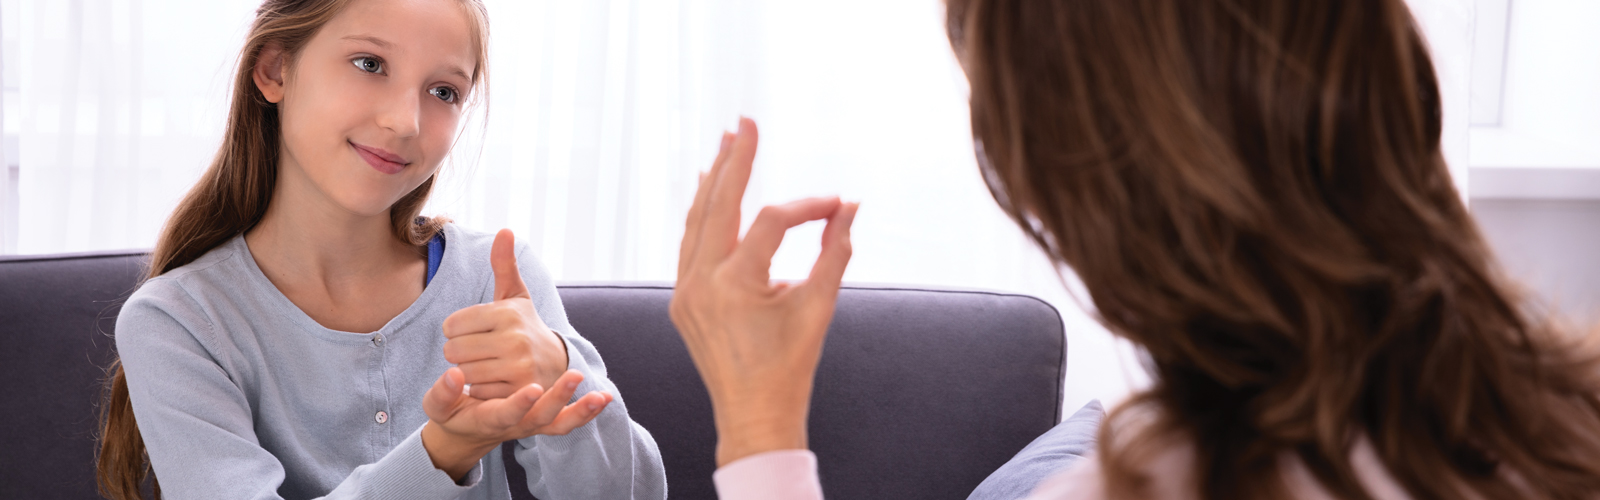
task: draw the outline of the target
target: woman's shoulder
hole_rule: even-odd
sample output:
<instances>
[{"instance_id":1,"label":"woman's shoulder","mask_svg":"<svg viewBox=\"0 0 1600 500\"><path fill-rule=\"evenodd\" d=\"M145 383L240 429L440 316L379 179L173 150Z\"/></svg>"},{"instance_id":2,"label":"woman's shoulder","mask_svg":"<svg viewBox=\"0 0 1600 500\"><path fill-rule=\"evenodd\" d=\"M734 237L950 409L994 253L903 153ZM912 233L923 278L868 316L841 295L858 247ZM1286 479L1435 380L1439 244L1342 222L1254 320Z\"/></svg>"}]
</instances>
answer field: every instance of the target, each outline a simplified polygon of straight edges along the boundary
<instances>
[{"instance_id":1,"label":"woman's shoulder","mask_svg":"<svg viewBox=\"0 0 1600 500\"><path fill-rule=\"evenodd\" d=\"M1191 442L1181 438L1163 438L1138 459L1139 465L1133 474L1143 479L1149 498L1165 500L1190 500L1198 498L1193 477L1195 462L1195 451ZM1098 453L1046 479L1028 496L1027 500L1102 500L1110 497L1105 479L1103 457Z\"/></svg>"},{"instance_id":2,"label":"woman's shoulder","mask_svg":"<svg viewBox=\"0 0 1600 500\"><path fill-rule=\"evenodd\" d=\"M1098 456L1093 456L1047 478L1035 488L1025 500L1101 500L1107 497Z\"/></svg>"},{"instance_id":3,"label":"woman's shoulder","mask_svg":"<svg viewBox=\"0 0 1600 500\"><path fill-rule=\"evenodd\" d=\"M1144 498L1168 500L1197 500L1199 487L1197 476L1198 456L1193 440L1176 432L1155 437L1137 456L1127 457L1129 462L1136 464L1132 472L1145 489L1142 493ZM1096 455L1052 476L1041 483L1027 499L1032 500L1099 500L1109 498L1102 456ZM1388 472L1367 438L1363 435L1350 450L1350 460L1360 482L1370 496L1380 500L1409 500L1410 496ZM1292 497L1313 500L1330 500L1335 499L1296 455L1284 451L1278 458L1281 480Z\"/></svg>"}]
</instances>

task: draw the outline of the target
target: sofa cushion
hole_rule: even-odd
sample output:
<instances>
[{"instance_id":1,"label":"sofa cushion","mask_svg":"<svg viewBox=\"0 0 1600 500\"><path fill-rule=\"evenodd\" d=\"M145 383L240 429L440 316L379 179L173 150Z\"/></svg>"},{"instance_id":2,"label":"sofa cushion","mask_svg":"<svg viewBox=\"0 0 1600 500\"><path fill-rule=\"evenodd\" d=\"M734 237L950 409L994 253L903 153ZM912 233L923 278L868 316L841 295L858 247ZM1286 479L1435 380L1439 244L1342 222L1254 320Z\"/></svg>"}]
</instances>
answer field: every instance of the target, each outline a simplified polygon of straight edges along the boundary
<instances>
[{"instance_id":1,"label":"sofa cushion","mask_svg":"<svg viewBox=\"0 0 1600 500\"><path fill-rule=\"evenodd\" d=\"M0 498L98 498L94 481L96 440L102 383L115 346L110 335L122 300L131 294L143 271L143 254L137 251L0 259L0 388L0 419L0 468L7 478L0 482Z\"/></svg>"}]
</instances>

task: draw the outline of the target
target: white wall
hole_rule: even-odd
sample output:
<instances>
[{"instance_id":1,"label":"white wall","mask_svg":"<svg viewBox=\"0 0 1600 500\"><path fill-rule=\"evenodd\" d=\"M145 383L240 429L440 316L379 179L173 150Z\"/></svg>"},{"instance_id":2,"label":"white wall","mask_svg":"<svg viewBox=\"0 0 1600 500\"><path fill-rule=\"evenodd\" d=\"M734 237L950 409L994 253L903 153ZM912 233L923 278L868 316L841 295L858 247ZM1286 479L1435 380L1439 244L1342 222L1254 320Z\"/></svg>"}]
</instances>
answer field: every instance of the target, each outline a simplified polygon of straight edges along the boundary
<instances>
[{"instance_id":1,"label":"white wall","mask_svg":"<svg viewBox=\"0 0 1600 500\"><path fill-rule=\"evenodd\" d=\"M1588 326L1600 321L1600 29L1600 2L1589 0L1508 0L1480 0L1480 15L1489 15L1477 26L1480 41L1504 40L1503 50L1483 50L1484 55L1503 53L1503 61L1475 59L1475 70L1502 66L1503 73L1479 72L1474 81L1474 127L1470 130L1471 210L1507 273L1527 287L1535 298L1570 315L1572 319ZM1499 94L1478 92L1482 89L1499 89Z\"/></svg>"},{"instance_id":2,"label":"white wall","mask_svg":"<svg viewBox=\"0 0 1600 500\"><path fill-rule=\"evenodd\" d=\"M1600 200L1514 199L1475 200L1471 209L1503 268L1544 304L1566 315L1569 319L1591 327L1600 326Z\"/></svg>"}]
</instances>

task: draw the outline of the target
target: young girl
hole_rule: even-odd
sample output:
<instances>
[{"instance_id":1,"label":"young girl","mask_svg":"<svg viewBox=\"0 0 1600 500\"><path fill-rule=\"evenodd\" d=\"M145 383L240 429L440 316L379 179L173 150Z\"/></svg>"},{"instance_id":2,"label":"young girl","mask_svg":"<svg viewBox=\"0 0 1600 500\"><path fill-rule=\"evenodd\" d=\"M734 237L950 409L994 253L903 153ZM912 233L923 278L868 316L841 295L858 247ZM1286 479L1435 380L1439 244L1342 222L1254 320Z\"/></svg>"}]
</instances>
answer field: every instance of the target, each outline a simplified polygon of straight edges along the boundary
<instances>
[{"instance_id":1,"label":"young girl","mask_svg":"<svg viewBox=\"0 0 1600 500\"><path fill-rule=\"evenodd\" d=\"M463 108L483 79L487 33L483 6L476 0L268 0L259 10L241 57L225 139L217 158L170 219L153 254L150 276L124 305L115 330L121 362L113 376L100 457L101 488L111 498L134 499L149 472L160 478L155 491L177 498L510 498L499 444L516 439L515 458L526 470L530 492L541 498L664 498L665 472L652 437L630 419L593 346L571 329L549 276L506 231L491 236L418 215L458 130Z\"/></svg>"}]
</instances>

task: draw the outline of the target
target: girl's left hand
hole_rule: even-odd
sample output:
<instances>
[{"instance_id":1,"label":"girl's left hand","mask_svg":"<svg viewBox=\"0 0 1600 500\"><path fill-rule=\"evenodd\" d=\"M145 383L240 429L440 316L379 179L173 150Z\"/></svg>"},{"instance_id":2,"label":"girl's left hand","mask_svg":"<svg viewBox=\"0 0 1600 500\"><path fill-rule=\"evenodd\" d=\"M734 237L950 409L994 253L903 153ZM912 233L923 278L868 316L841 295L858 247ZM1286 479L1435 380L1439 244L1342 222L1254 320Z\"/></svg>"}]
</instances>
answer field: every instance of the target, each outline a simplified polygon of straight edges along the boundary
<instances>
[{"instance_id":1,"label":"girl's left hand","mask_svg":"<svg viewBox=\"0 0 1600 500\"><path fill-rule=\"evenodd\" d=\"M495 278L494 301L464 308L450 315L443 323L443 331L447 340L442 350L448 362L458 365L470 388L469 396L482 400L508 397L520 389L534 383L549 388L569 368L565 341L544 323L535 309L515 259L514 237L510 229L501 229L492 246L490 258Z\"/></svg>"},{"instance_id":2,"label":"girl's left hand","mask_svg":"<svg viewBox=\"0 0 1600 500\"><path fill-rule=\"evenodd\" d=\"M591 392L573 400L583 375L575 370L568 371L548 391L539 385L523 386L506 398L483 400L466 395L460 367L452 367L445 372L424 396L423 408L430 421L421 430L422 443L435 467L446 472L457 483L488 453L505 441L539 435L564 435L596 418L614 398L609 393Z\"/></svg>"}]
</instances>

